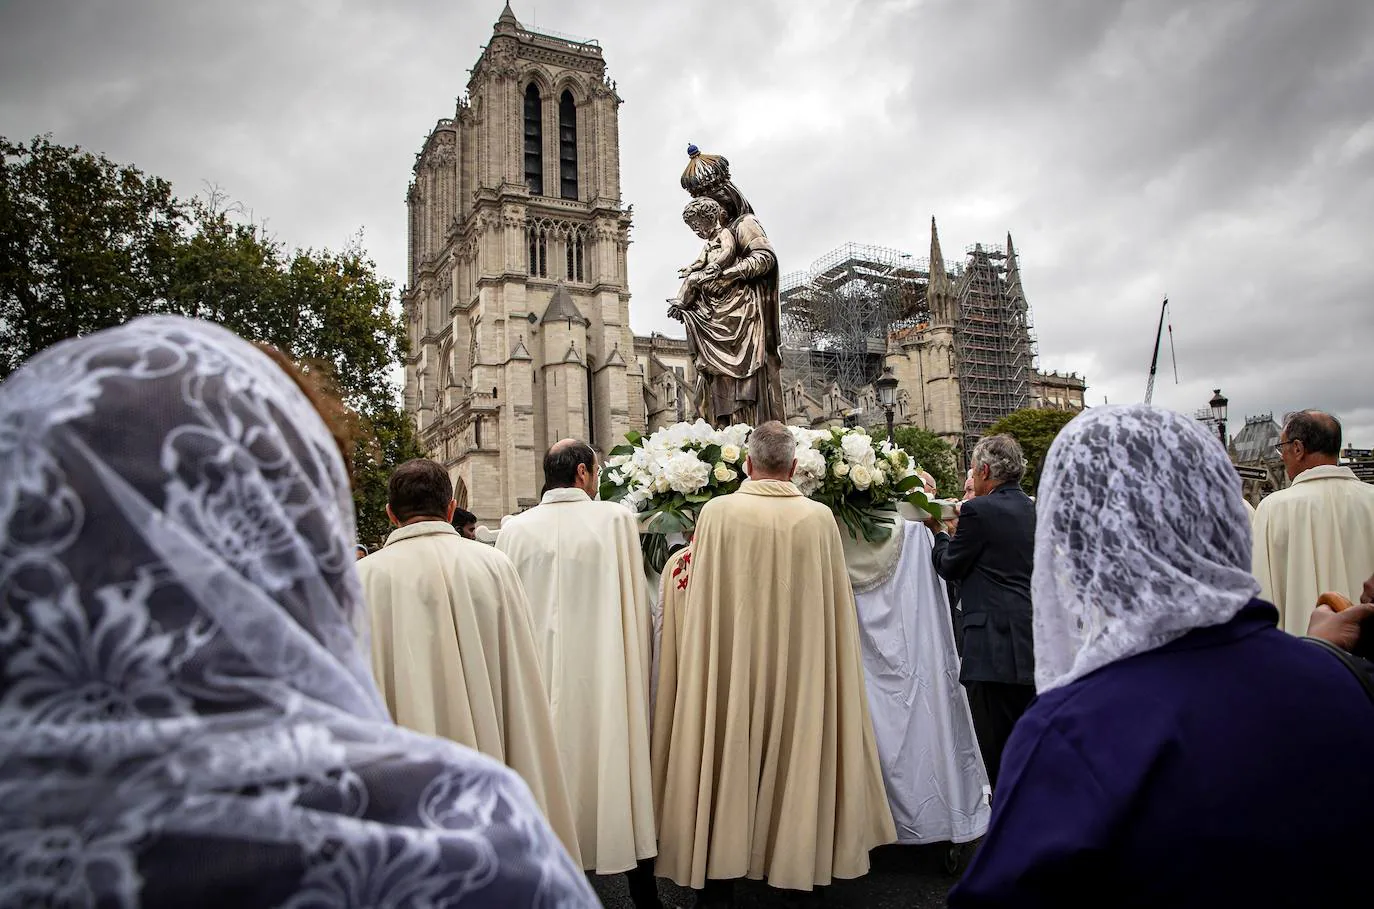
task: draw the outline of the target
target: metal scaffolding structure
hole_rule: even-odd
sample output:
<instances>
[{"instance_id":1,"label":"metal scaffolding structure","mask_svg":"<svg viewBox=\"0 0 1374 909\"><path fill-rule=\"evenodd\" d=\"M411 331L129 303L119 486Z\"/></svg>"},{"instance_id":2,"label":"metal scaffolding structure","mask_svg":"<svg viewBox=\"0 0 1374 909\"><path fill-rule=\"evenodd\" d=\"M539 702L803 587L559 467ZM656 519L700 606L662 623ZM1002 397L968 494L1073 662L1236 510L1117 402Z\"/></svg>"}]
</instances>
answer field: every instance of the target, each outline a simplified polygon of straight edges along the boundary
<instances>
[{"instance_id":1,"label":"metal scaffolding structure","mask_svg":"<svg viewBox=\"0 0 1374 909\"><path fill-rule=\"evenodd\" d=\"M894 323L913 317L924 304L925 263L897 249L848 243L814 262L808 271L791 273L781 278L783 383L801 382L807 390L817 395L835 384L847 395L872 382L881 373L888 333Z\"/></svg>"},{"instance_id":2,"label":"metal scaffolding structure","mask_svg":"<svg viewBox=\"0 0 1374 909\"><path fill-rule=\"evenodd\" d=\"M1002 416L1030 406L1035 353L1028 306L1022 288L1014 250L977 244L966 249L967 261L955 284L957 315L955 327L955 368L960 391L965 454L969 454L979 438Z\"/></svg>"},{"instance_id":3,"label":"metal scaffolding structure","mask_svg":"<svg viewBox=\"0 0 1374 909\"><path fill-rule=\"evenodd\" d=\"M880 375L892 332L924 329L930 318L927 302L930 261L887 247L847 243L817 260L807 271L790 273L781 278L783 379L786 385L799 381L818 400L833 384L849 397ZM966 249L966 259L949 270L955 302L954 373L959 385L965 455L994 422L1009 413L1030 406L1036 354L1028 305L1021 284L1019 266L1008 236L1008 246L975 244Z\"/></svg>"}]
</instances>

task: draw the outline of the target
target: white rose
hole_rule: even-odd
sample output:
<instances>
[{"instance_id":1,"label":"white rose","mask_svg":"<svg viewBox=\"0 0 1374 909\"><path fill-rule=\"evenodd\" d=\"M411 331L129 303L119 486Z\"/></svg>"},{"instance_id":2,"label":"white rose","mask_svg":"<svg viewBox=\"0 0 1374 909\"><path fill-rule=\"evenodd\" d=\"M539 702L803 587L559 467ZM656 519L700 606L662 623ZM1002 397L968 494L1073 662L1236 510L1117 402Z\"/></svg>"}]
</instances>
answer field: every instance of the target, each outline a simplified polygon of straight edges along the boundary
<instances>
[{"instance_id":1,"label":"white rose","mask_svg":"<svg viewBox=\"0 0 1374 909\"><path fill-rule=\"evenodd\" d=\"M841 441L841 449L846 460L851 464L862 464L869 465L873 463L874 454L870 438L865 434L855 431L846 434Z\"/></svg>"},{"instance_id":2,"label":"white rose","mask_svg":"<svg viewBox=\"0 0 1374 909\"><path fill-rule=\"evenodd\" d=\"M683 495L697 492L708 483L711 472L710 465L702 461L693 452L681 452L670 457L665 465L661 478L666 481L666 486Z\"/></svg>"},{"instance_id":3,"label":"white rose","mask_svg":"<svg viewBox=\"0 0 1374 909\"><path fill-rule=\"evenodd\" d=\"M721 457L723 461L732 464L738 462L742 454L740 447L732 444L727 444L721 447Z\"/></svg>"},{"instance_id":4,"label":"white rose","mask_svg":"<svg viewBox=\"0 0 1374 909\"><path fill-rule=\"evenodd\" d=\"M735 471L731 469L723 462L718 462L713 471L713 475L718 482L725 483L732 481L739 475Z\"/></svg>"},{"instance_id":5,"label":"white rose","mask_svg":"<svg viewBox=\"0 0 1374 909\"><path fill-rule=\"evenodd\" d=\"M873 479L873 474L868 467L862 464L855 464L850 471L850 479L856 489L861 490L866 490L872 485Z\"/></svg>"},{"instance_id":6,"label":"white rose","mask_svg":"<svg viewBox=\"0 0 1374 909\"><path fill-rule=\"evenodd\" d=\"M654 478L653 485L655 492L660 493L664 493L668 491L670 485L666 474L660 474Z\"/></svg>"},{"instance_id":7,"label":"white rose","mask_svg":"<svg viewBox=\"0 0 1374 909\"><path fill-rule=\"evenodd\" d=\"M815 482L824 478L826 471L826 463L823 455L819 452L811 449L800 451L796 453L797 465L797 474L812 483L814 489Z\"/></svg>"},{"instance_id":8,"label":"white rose","mask_svg":"<svg viewBox=\"0 0 1374 909\"><path fill-rule=\"evenodd\" d=\"M833 473L836 478L845 478L850 472L850 468L848 464L843 461L838 461L833 468Z\"/></svg>"},{"instance_id":9,"label":"white rose","mask_svg":"<svg viewBox=\"0 0 1374 909\"><path fill-rule=\"evenodd\" d=\"M877 463L872 470L873 478L874 485L885 485L888 481L888 474L882 463Z\"/></svg>"}]
</instances>

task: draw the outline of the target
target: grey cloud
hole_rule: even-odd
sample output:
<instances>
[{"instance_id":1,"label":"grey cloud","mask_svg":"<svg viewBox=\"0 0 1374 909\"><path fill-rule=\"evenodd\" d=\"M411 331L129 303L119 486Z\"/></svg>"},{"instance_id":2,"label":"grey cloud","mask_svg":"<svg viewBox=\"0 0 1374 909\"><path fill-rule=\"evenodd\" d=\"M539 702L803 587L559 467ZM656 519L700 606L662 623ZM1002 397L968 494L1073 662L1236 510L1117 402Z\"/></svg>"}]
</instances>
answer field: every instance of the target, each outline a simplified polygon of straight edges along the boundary
<instances>
[{"instance_id":1,"label":"grey cloud","mask_svg":"<svg viewBox=\"0 0 1374 909\"><path fill-rule=\"evenodd\" d=\"M686 196L677 185L688 140L726 156L791 272L850 239L927 254L929 216L937 214L948 259L971 243L1016 238L1045 366L1088 371L1092 400L1137 401L1143 389L1159 298L1172 298L1181 385L1164 365L1155 400L1187 411L1202 407L1218 385L1232 398L1233 425L1243 414L1321 405L1343 416L1351 441L1374 447L1374 404L1355 377L1374 340L1368 302L1374 267L1365 249L1374 202L1374 6L1357 0L1310 2L1019 2L1015 0L652 4L622 2L539 5L538 26L599 38L620 89L623 191L636 213L630 264L635 329L674 331L661 301L675 290L674 268L695 254L696 242L679 220ZM183 195L217 182L291 244L337 246L360 227L383 272L404 281L404 193L415 151L436 118L449 115L502 3L364 3L22 2L0 6L0 133L19 139L45 130L173 179ZM515 13L529 23L535 5L516 0Z\"/></svg>"}]
</instances>

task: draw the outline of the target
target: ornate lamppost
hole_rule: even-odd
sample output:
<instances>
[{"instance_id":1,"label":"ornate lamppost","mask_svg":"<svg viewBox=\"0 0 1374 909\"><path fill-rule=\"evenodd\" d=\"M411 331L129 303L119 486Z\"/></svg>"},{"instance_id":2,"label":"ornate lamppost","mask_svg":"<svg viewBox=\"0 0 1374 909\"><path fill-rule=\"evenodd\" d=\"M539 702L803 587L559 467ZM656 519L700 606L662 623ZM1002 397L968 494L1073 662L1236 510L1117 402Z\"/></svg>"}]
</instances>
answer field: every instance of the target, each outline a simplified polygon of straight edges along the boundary
<instances>
[{"instance_id":1,"label":"ornate lamppost","mask_svg":"<svg viewBox=\"0 0 1374 909\"><path fill-rule=\"evenodd\" d=\"M876 380L875 387L879 404L885 410L887 426L887 436L889 444L894 444L894 417L896 402L896 394L899 382L893 374L891 367L885 367L882 376Z\"/></svg>"},{"instance_id":2,"label":"ornate lamppost","mask_svg":"<svg viewBox=\"0 0 1374 909\"><path fill-rule=\"evenodd\" d=\"M1214 394L1209 403L1212 415L1218 425L1219 435L1224 448L1227 444L1226 418L1229 400L1221 393L1220 389L1215 389Z\"/></svg>"}]
</instances>

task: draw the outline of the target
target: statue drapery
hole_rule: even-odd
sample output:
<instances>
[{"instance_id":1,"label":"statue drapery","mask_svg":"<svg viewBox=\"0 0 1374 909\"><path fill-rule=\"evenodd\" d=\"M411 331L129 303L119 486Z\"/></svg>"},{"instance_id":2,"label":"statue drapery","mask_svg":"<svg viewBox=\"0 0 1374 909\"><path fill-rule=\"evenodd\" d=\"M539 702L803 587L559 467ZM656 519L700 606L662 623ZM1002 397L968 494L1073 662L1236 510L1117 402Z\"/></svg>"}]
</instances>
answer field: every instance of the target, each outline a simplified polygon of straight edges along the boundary
<instances>
[{"instance_id":1,"label":"statue drapery","mask_svg":"<svg viewBox=\"0 0 1374 909\"><path fill-rule=\"evenodd\" d=\"M715 426L743 423L758 425L769 420L784 420L781 383L779 276L778 259L753 209L730 179L728 161L722 156L701 154L695 146L688 146L690 160L680 182L693 197L707 196L719 203L725 211L725 223L735 237L738 254L735 263L722 271L718 278L702 282L700 305L676 313L684 324L697 375L694 403L699 416Z\"/></svg>"}]
</instances>

